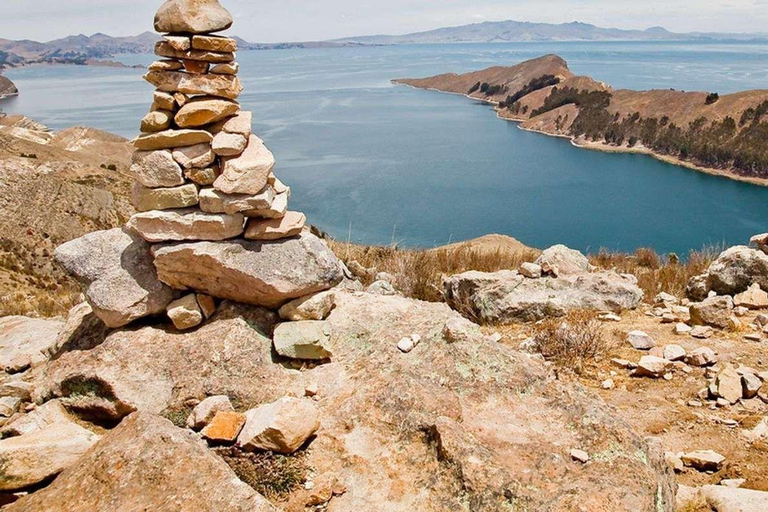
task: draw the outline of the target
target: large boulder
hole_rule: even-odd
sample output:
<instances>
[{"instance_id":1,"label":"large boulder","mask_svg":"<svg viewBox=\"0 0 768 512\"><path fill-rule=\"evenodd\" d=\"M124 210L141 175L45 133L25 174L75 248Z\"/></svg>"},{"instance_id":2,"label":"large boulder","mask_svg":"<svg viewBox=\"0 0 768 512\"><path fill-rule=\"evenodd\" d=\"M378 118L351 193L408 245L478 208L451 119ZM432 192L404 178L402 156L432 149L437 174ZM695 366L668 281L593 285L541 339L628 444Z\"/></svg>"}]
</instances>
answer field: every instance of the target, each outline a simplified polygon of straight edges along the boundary
<instances>
[{"instance_id":1,"label":"large boulder","mask_svg":"<svg viewBox=\"0 0 768 512\"><path fill-rule=\"evenodd\" d=\"M33 364L45 361L49 358L49 351L55 350L60 331L65 323L59 319L38 319L19 316L0 317L0 369L9 372L16 372L24 370Z\"/></svg>"},{"instance_id":2,"label":"large boulder","mask_svg":"<svg viewBox=\"0 0 768 512\"><path fill-rule=\"evenodd\" d=\"M756 283L764 290L768 290L768 255L761 251L744 246L735 246L724 251L710 266L705 274L693 278L689 284L687 292L691 300L702 300L709 291L714 291L719 295L735 295L743 292Z\"/></svg>"},{"instance_id":3,"label":"large boulder","mask_svg":"<svg viewBox=\"0 0 768 512\"><path fill-rule=\"evenodd\" d=\"M499 322L536 321L547 317L562 316L571 310L621 311L635 309L644 295L633 276L621 275L611 271L607 272L584 273L553 278L529 279L510 271L501 271L494 273L471 271L446 278L443 284L448 302L456 310L485 322Z\"/></svg>"},{"instance_id":4,"label":"large boulder","mask_svg":"<svg viewBox=\"0 0 768 512\"><path fill-rule=\"evenodd\" d=\"M177 289L191 288L222 299L231 299L243 303L278 308L290 300L328 289L341 282L343 275L340 262L328 247L317 237L309 233L304 233L297 237L274 242L263 242L236 240L221 242L203 242L159 245L154 247L155 263L159 277L163 282Z\"/></svg>"},{"instance_id":5,"label":"large boulder","mask_svg":"<svg viewBox=\"0 0 768 512\"><path fill-rule=\"evenodd\" d=\"M9 512L55 509L70 512L164 510L212 512L226 511L263 512L276 510L267 500L239 479L224 461L209 451L204 442L191 431L177 428L167 420L147 413L135 413L110 432L74 465L65 471L48 487L21 499L7 508Z\"/></svg>"},{"instance_id":6,"label":"large boulder","mask_svg":"<svg viewBox=\"0 0 768 512\"><path fill-rule=\"evenodd\" d=\"M164 312L166 307L176 297L176 292L158 280L150 249L149 244L138 235L124 229L116 228L111 230L94 232L59 246L55 252L55 259L85 287L85 294L95 313L107 326L115 328L124 326L139 318Z\"/></svg>"},{"instance_id":7,"label":"large boulder","mask_svg":"<svg viewBox=\"0 0 768 512\"><path fill-rule=\"evenodd\" d=\"M227 30L233 23L232 15L216 0L168 0L157 11L154 20L154 27L157 32L203 34Z\"/></svg>"},{"instance_id":8,"label":"large boulder","mask_svg":"<svg viewBox=\"0 0 768 512\"><path fill-rule=\"evenodd\" d=\"M98 441L99 436L71 421L55 423L42 429L0 441L0 491L18 491L43 482L53 477L74 463L94 444Z\"/></svg>"},{"instance_id":9,"label":"large boulder","mask_svg":"<svg viewBox=\"0 0 768 512\"><path fill-rule=\"evenodd\" d=\"M69 352L47 365L36 370L32 376L34 401L41 403L51 398L61 397L69 410L87 419L111 423L136 410L160 413L166 410L181 410L188 399L202 400L210 395L227 395L236 403L250 405L278 399L283 393L283 387L288 379L287 371L278 365L271 364L271 333L278 315L262 309L224 303L206 325L193 332L183 334L153 326L113 332L97 347L87 352Z\"/></svg>"},{"instance_id":10,"label":"large boulder","mask_svg":"<svg viewBox=\"0 0 768 512\"><path fill-rule=\"evenodd\" d=\"M555 245L543 251L535 262L538 266L556 270L558 276L569 275L584 273L591 271L591 266L587 258L581 252L571 249L564 245Z\"/></svg>"},{"instance_id":11,"label":"large boulder","mask_svg":"<svg viewBox=\"0 0 768 512\"><path fill-rule=\"evenodd\" d=\"M734 305L733 299L729 296L714 296L706 299L701 302L691 304L689 309L690 313L691 325L706 325L721 328L725 328L729 326L730 319L733 313Z\"/></svg>"}]
</instances>

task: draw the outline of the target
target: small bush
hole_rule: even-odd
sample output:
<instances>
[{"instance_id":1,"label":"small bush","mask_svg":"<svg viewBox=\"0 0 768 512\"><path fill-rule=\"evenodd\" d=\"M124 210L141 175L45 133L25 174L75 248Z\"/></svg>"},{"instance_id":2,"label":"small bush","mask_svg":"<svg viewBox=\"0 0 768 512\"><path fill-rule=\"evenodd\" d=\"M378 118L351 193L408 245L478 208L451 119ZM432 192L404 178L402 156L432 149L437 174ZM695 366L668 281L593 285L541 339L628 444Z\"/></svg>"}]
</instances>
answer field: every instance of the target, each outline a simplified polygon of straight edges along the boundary
<instances>
[{"instance_id":1,"label":"small bush","mask_svg":"<svg viewBox=\"0 0 768 512\"><path fill-rule=\"evenodd\" d=\"M544 320L534 326L534 341L536 350L547 359L562 367L571 369L577 373L581 372L585 365L606 355L611 348L610 343L604 335L603 323L597 318L597 313L589 311L574 311L568 313L564 318Z\"/></svg>"},{"instance_id":2,"label":"small bush","mask_svg":"<svg viewBox=\"0 0 768 512\"><path fill-rule=\"evenodd\" d=\"M270 452L261 452L255 453L245 452L233 447L221 447L214 450L233 470L240 479L255 490L269 499L278 500L285 498L293 491L298 488L307 480L309 469L307 462L306 452L298 452L292 455L282 455Z\"/></svg>"},{"instance_id":3,"label":"small bush","mask_svg":"<svg viewBox=\"0 0 768 512\"><path fill-rule=\"evenodd\" d=\"M716 103L719 99L719 94L717 93L711 93L709 94L708 94L705 100L705 104L708 105Z\"/></svg>"}]
</instances>

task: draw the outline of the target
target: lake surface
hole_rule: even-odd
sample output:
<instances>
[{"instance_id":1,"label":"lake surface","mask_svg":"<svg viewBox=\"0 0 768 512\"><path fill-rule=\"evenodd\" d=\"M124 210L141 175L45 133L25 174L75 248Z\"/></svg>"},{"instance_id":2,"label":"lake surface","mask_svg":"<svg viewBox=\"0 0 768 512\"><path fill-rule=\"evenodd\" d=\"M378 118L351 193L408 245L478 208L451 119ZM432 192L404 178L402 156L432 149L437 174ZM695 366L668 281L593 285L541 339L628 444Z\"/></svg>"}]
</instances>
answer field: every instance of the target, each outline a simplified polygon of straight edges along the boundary
<instances>
[{"instance_id":1,"label":"lake surface","mask_svg":"<svg viewBox=\"0 0 768 512\"><path fill-rule=\"evenodd\" d=\"M491 233L505 233L538 248L561 242L587 252L604 247L627 252L643 246L681 254L710 245L745 243L752 234L768 231L768 188L753 186L673 166L642 155L600 153L574 148L569 141L521 131L512 123L498 120L489 107L460 96L411 89L390 84L392 78L427 76L444 72L464 72L494 65L509 65L552 52L566 58L572 70L623 88L669 88L725 92L768 87L768 44L728 43L525 43L521 44L475 44L240 52L239 57L245 89L240 102L254 113L254 131L262 137L278 158L276 174L293 189L291 208L306 212L311 222L340 239L358 242L430 247ZM152 88L140 79L143 70L61 66L28 68L6 72L22 91L20 97L0 103L7 112L25 114L56 129L77 125L88 125L132 137L151 100ZM124 62L148 64L152 59L149 55L123 56Z\"/></svg>"}]
</instances>

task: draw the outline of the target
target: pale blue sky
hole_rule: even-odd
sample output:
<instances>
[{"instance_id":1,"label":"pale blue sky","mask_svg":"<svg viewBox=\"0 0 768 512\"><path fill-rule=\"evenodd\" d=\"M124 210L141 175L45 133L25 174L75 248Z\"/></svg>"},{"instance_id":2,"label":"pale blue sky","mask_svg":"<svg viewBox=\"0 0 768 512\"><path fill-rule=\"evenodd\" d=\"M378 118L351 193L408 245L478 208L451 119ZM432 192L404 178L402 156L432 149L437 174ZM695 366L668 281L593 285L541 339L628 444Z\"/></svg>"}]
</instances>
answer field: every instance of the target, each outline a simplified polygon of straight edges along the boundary
<instances>
[{"instance_id":1,"label":"pale blue sky","mask_svg":"<svg viewBox=\"0 0 768 512\"><path fill-rule=\"evenodd\" d=\"M580 21L606 27L634 29L662 26L673 31L768 32L768 0L570 0L275 0L271 1L223 0L223 4L233 12L236 22L232 32L252 42L304 41L383 33L398 34L477 22L509 19L556 23ZM150 28L154 12L162 2L157 0L3 0L0 9L0 38L48 40L72 34L102 32L112 35L134 35Z\"/></svg>"}]
</instances>

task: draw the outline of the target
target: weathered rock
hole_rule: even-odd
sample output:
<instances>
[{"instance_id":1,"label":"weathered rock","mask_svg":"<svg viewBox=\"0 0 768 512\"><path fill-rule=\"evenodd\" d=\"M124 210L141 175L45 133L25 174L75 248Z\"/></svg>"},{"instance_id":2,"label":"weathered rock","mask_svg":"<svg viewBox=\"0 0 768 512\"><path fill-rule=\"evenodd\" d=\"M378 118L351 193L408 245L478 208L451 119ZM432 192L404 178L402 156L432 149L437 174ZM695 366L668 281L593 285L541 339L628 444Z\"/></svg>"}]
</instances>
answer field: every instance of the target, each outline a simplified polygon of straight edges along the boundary
<instances>
[{"instance_id":1,"label":"weathered rock","mask_svg":"<svg viewBox=\"0 0 768 512\"><path fill-rule=\"evenodd\" d=\"M209 95L234 100L239 96L242 90L242 85L238 77L233 75L214 74L200 75L184 73L179 71L149 71L143 78L163 92L178 92L191 95Z\"/></svg>"},{"instance_id":2,"label":"weathered rock","mask_svg":"<svg viewBox=\"0 0 768 512\"><path fill-rule=\"evenodd\" d=\"M628 341L632 347L638 350L650 350L656 346L655 342L652 337L643 331L639 331L635 330L628 333Z\"/></svg>"},{"instance_id":3,"label":"weathered rock","mask_svg":"<svg viewBox=\"0 0 768 512\"><path fill-rule=\"evenodd\" d=\"M398 293L394 287L389 281L377 280L365 289L366 293L377 295L397 295Z\"/></svg>"},{"instance_id":4,"label":"weathered rock","mask_svg":"<svg viewBox=\"0 0 768 512\"><path fill-rule=\"evenodd\" d=\"M239 64L236 62L229 63L225 63L217 64L211 67L209 72L213 74L236 75L239 71Z\"/></svg>"},{"instance_id":5,"label":"weathered rock","mask_svg":"<svg viewBox=\"0 0 768 512\"><path fill-rule=\"evenodd\" d=\"M768 293L762 290L759 284L755 283L745 291L734 296L734 305L744 307L751 309L760 309L768 307Z\"/></svg>"},{"instance_id":6,"label":"weathered rock","mask_svg":"<svg viewBox=\"0 0 768 512\"><path fill-rule=\"evenodd\" d=\"M21 400L19 397L9 396L0 397L0 417L8 419L18 412L21 404Z\"/></svg>"},{"instance_id":7,"label":"weathered rock","mask_svg":"<svg viewBox=\"0 0 768 512\"><path fill-rule=\"evenodd\" d=\"M133 141L134 146L138 149L148 151L176 148L190 146L203 143L211 143L213 137L209 132L202 130L193 130L185 129L183 130L168 130L141 136Z\"/></svg>"},{"instance_id":8,"label":"weathered rock","mask_svg":"<svg viewBox=\"0 0 768 512\"><path fill-rule=\"evenodd\" d=\"M212 442L219 443L234 443L240 433L246 422L246 418L245 414L233 411L218 411L209 424L203 428L201 435L206 439Z\"/></svg>"},{"instance_id":9,"label":"weathered rock","mask_svg":"<svg viewBox=\"0 0 768 512\"><path fill-rule=\"evenodd\" d=\"M225 159L222 168L222 174L214 184L215 188L226 194L258 194L267 184L268 178L275 164L275 160L273 155L258 137L251 135L248 145L243 154L237 157Z\"/></svg>"},{"instance_id":10,"label":"weathered rock","mask_svg":"<svg viewBox=\"0 0 768 512\"><path fill-rule=\"evenodd\" d=\"M212 144L212 148L215 153L220 156L231 157L235 157L241 155L246 149L248 142L248 138L244 135L233 133L228 133L223 131L214 136Z\"/></svg>"},{"instance_id":11,"label":"weathered rock","mask_svg":"<svg viewBox=\"0 0 768 512\"><path fill-rule=\"evenodd\" d=\"M314 320L318 321L325 320L335 305L335 294L331 291L314 294L291 301L280 308L279 313L280 318L287 321L291 321Z\"/></svg>"},{"instance_id":12,"label":"weathered rock","mask_svg":"<svg viewBox=\"0 0 768 512\"><path fill-rule=\"evenodd\" d=\"M734 404L742 398L742 387L741 378L732 366L726 366L718 375L715 381L717 392L717 396L724 399L730 404Z\"/></svg>"},{"instance_id":13,"label":"weathered rock","mask_svg":"<svg viewBox=\"0 0 768 512\"><path fill-rule=\"evenodd\" d=\"M744 246L734 246L720 254L716 261L712 263L706 273L693 279L689 283L687 291L689 297L693 300L702 300L710 290L720 295L735 295L743 292L756 283L764 290L768 289L768 255L761 251Z\"/></svg>"},{"instance_id":14,"label":"weathered rock","mask_svg":"<svg viewBox=\"0 0 768 512\"><path fill-rule=\"evenodd\" d=\"M482 334L478 325L463 318L451 318L444 326L442 332L443 338L450 343L465 343L474 341L478 341L482 338Z\"/></svg>"},{"instance_id":15,"label":"weathered rock","mask_svg":"<svg viewBox=\"0 0 768 512\"><path fill-rule=\"evenodd\" d=\"M260 406L246 412L247 422L236 442L243 450L267 450L287 454L295 453L320 427L320 418L317 408L311 401L287 397L273 403Z\"/></svg>"},{"instance_id":16,"label":"weathered rock","mask_svg":"<svg viewBox=\"0 0 768 512\"><path fill-rule=\"evenodd\" d=\"M73 465L65 471L48 487L23 498L8 507L9 512L48 510L54 502L57 509L74 512L148 510L169 510L211 512L225 511L252 512L271 512L275 510L262 496L238 479L224 461L211 452L193 432L175 427L167 420L150 414L136 413L127 418Z\"/></svg>"},{"instance_id":17,"label":"weathered rock","mask_svg":"<svg viewBox=\"0 0 768 512\"><path fill-rule=\"evenodd\" d=\"M274 191L271 186L267 186L259 193L254 195L246 194L225 194L213 188L205 188L200 191L200 207L202 211L210 213L225 213L229 214L240 213L247 214L251 212L265 209L270 207L275 197Z\"/></svg>"},{"instance_id":18,"label":"weathered rock","mask_svg":"<svg viewBox=\"0 0 768 512\"><path fill-rule=\"evenodd\" d=\"M73 417L69 414L59 400L50 400L27 414L15 416L0 429L0 434L4 438L18 436L28 434L42 430L55 424L62 424L73 421Z\"/></svg>"},{"instance_id":19,"label":"weathered rock","mask_svg":"<svg viewBox=\"0 0 768 512\"><path fill-rule=\"evenodd\" d=\"M191 288L215 297L235 300L244 303L276 308L291 300L328 289L341 282L343 276L339 261L326 245L314 235L304 233L297 237L276 242L264 243L239 240L215 243L208 242L162 245L154 248L155 262L160 278L169 285L179 289Z\"/></svg>"},{"instance_id":20,"label":"weathered rock","mask_svg":"<svg viewBox=\"0 0 768 512\"><path fill-rule=\"evenodd\" d=\"M646 356L643 356L638 363L634 375L642 377L660 378L672 368L673 364L669 361L660 357L650 355Z\"/></svg>"},{"instance_id":21,"label":"weathered rock","mask_svg":"<svg viewBox=\"0 0 768 512\"><path fill-rule=\"evenodd\" d=\"M16 372L24 370L33 364L42 362L48 359L50 351L56 347L59 334L65 323L59 319L37 319L20 316L9 316L0 318L0 369L9 372Z\"/></svg>"},{"instance_id":22,"label":"weathered rock","mask_svg":"<svg viewBox=\"0 0 768 512\"><path fill-rule=\"evenodd\" d=\"M50 358L55 358L66 352L74 350L89 350L102 343L110 330L94 313L92 307L86 301L70 309L66 322L59 333L55 346L49 348L46 352Z\"/></svg>"},{"instance_id":23,"label":"weathered rock","mask_svg":"<svg viewBox=\"0 0 768 512\"><path fill-rule=\"evenodd\" d=\"M690 309L691 325L706 325L721 328L727 328L729 325L729 320L732 315L734 305L732 297L726 296L715 296L706 299L702 302L691 304Z\"/></svg>"},{"instance_id":24,"label":"weathered rock","mask_svg":"<svg viewBox=\"0 0 768 512\"><path fill-rule=\"evenodd\" d=\"M158 110L175 111L177 106L174 97L170 94L160 91L155 91L153 94L153 103L150 110ZM181 64L174 61L178 66L180 66L175 69L181 69Z\"/></svg>"},{"instance_id":25,"label":"weathered rock","mask_svg":"<svg viewBox=\"0 0 768 512\"><path fill-rule=\"evenodd\" d=\"M280 193L276 195L269 208L263 209L252 210L243 213L246 217L261 218L275 219L283 217L287 212L288 200L290 196L290 191L286 192Z\"/></svg>"},{"instance_id":26,"label":"weathered rock","mask_svg":"<svg viewBox=\"0 0 768 512\"><path fill-rule=\"evenodd\" d=\"M213 123L233 115L239 111L239 105L235 102L219 99L204 98L199 100L197 98L184 105L175 115L175 121L178 126L182 128L193 127L198 127Z\"/></svg>"},{"instance_id":27,"label":"weathered rock","mask_svg":"<svg viewBox=\"0 0 768 512\"><path fill-rule=\"evenodd\" d=\"M98 441L99 436L71 421L64 423L56 423L36 431L0 441L0 464L3 470L0 476L0 491L18 491L45 481L61 472L74 463L92 446Z\"/></svg>"},{"instance_id":28,"label":"weathered rock","mask_svg":"<svg viewBox=\"0 0 768 512\"><path fill-rule=\"evenodd\" d=\"M768 510L768 492L749 489L735 488L719 485L704 485L698 490L707 502L716 504L718 512L755 512Z\"/></svg>"},{"instance_id":29,"label":"weathered rock","mask_svg":"<svg viewBox=\"0 0 768 512\"><path fill-rule=\"evenodd\" d=\"M158 280L149 246L141 237L126 230L118 229L94 232L60 246L55 251L55 259L85 286L85 295L95 314L109 327L122 327L139 318L163 312L165 308L175 297L175 292Z\"/></svg>"},{"instance_id":30,"label":"weathered rock","mask_svg":"<svg viewBox=\"0 0 768 512\"><path fill-rule=\"evenodd\" d=\"M198 190L196 184L188 184L175 187L165 188L147 188L140 184L136 183L133 187L131 193L131 200L134 207L138 212L144 212L152 210L160 210L184 208L196 205L198 204Z\"/></svg>"},{"instance_id":31,"label":"weathered rock","mask_svg":"<svg viewBox=\"0 0 768 512\"><path fill-rule=\"evenodd\" d=\"M111 333L103 344L89 351L67 353L36 371L33 376L33 399L39 403L58 397L64 398L67 409L87 419L115 422L137 409L158 414L167 410L180 410L189 398L223 394L240 403L261 403L274 400L284 395L289 376L281 366L272 364L271 333L278 316L263 309L224 303L206 325L182 335L163 328L150 326L135 330L122 330Z\"/></svg>"},{"instance_id":32,"label":"weathered rock","mask_svg":"<svg viewBox=\"0 0 768 512\"><path fill-rule=\"evenodd\" d=\"M218 412L223 411L235 411L229 399L226 395L218 395L206 398L195 407L186 420L186 426L194 430L200 430L210 423Z\"/></svg>"},{"instance_id":33,"label":"weathered rock","mask_svg":"<svg viewBox=\"0 0 768 512\"><path fill-rule=\"evenodd\" d=\"M690 332L690 335L695 338L702 339L708 339L714 335L714 330L709 326L698 325L692 328Z\"/></svg>"},{"instance_id":34,"label":"weathered rock","mask_svg":"<svg viewBox=\"0 0 768 512\"><path fill-rule=\"evenodd\" d=\"M675 334L680 335L686 334L690 334L692 332L693 328L684 323L680 322L675 325Z\"/></svg>"},{"instance_id":35,"label":"weathered rock","mask_svg":"<svg viewBox=\"0 0 768 512\"><path fill-rule=\"evenodd\" d=\"M205 66L206 72L208 63L228 63L234 61L235 57L233 53L226 53L206 51L192 49L190 50L178 50L174 48L166 41L158 41L155 46L154 51L157 56L182 60L186 69L187 63L199 63Z\"/></svg>"},{"instance_id":36,"label":"weathered rock","mask_svg":"<svg viewBox=\"0 0 768 512\"><path fill-rule=\"evenodd\" d=\"M716 471L720 469L725 461L725 457L711 450L702 450L682 454L681 458L685 466L692 467L700 471Z\"/></svg>"},{"instance_id":37,"label":"weathered rock","mask_svg":"<svg viewBox=\"0 0 768 512\"><path fill-rule=\"evenodd\" d=\"M201 312L202 312L205 319L209 318L215 313L216 309L216 304L214 298L210 296L203 294L198 293L196 296L197 302Z\"/></svg>"},{"instance_id":38,"label":"weathered rock","mask_svg":"<svg viewBox=\"0 0 768 512\"><path fill-rule=\"evenodd\" d=\"M176 60L162 59L150 64L147 69L151 71L176 71L181 69L184 67L182 63ZM150 110L157 110L159 109L153 108Z\"/></svg>"},{"instance_id":39,"label":"weathered rock","mask_svg":"<svg viewBox=\"0 0 768 512\"><path fill-rule=\"evenodd\" d=\"M199 307L196 296L193 292L169 304L167 308L167 313L174 325L179 330L187 330L195 327L201 324L203 320L203 315Z\"/></svg>"},{"instance_id":40,"label":"weathered rock","mask_svg":"<svg viewBox=\"0 0 768 512\"><path fill-rule=\"evenodd\" d=\"M154 27L157 32L166 33L179 33L204 34L226 30L231 27L233 20L229 12L221 6L218 0L168 0L160 7L155 16Z\"/></svg>"},{"instance_id":41,"label":"weathered rock","mask_svg":"<svg viewBox=\"0 0 768 512\"><path fill-rule=\"evenodd\" d=\"M229 37L213 36L196 35L192 37L192 49L228 53L232 53L237 51L237 40Z\"/></svg>"},{"instance_id":42,"label":"weathered rock","mask_svg":"<svg viewBox=\"0 0 768 512\"><path fill-rule=\"evenodd\" d=\"M175 161L185 169L194 168L206 168L214 163L216 156L213 152L210 144L206 143L175 149L172 154Z\"/></svg>"},{"instance_id":43,"label":"weathered rock","mask_svg":"<svg viewBox=\"0 0 768 512\"><path fill-rule=\"evenodd\" d=\"M757 375L748 373L743 375L742 376L742 394L743 398L749 399L753 398L757 395L759 391L762 386L762 381Z\"/></svg>"},{"instance_id":44,"label":"weathered rock","mask_svg":"<svg viewBox=\"0 0 768 512\"><path fill-rule=\"evenodd\" d=\"M0 384L0 397L14 397L26 401L30 400L31 394L31 385L20 378L11 378L13 379L6 380Z\"/></svg>"},{"instance_id":45,"label":"weathered rock","mask_svg":"<svg viewBox=\"0 0 768 512\"><path fill-rule=\"evenodd\" d=\"M542 273L541 266L534 263L525 262L520 266L519 273L525 277L536 279L541 277Z\"/></svg>"},{"instance_id":46,"label":"weathered rock","mask_svg":"<svg viewBox=\"0 0 768 512\"><path fill-rule=\"evenodd\" d=\"M680 361L685 359L687 354L685 350L682 346L674 344L664 345L663 352L663 358L670 361Z\"/></svg>"},{"instance_id":47,"label":"weathered rock","mask_svg":"<svg viewBox=\"0 0 768 512\"><path fill-rule=\"evenodd\" d=\"M242 234L244 230L244 217L238 213L230 215L203 213L196 209L182 209L167 211L152 211L140 213L133 215L127 224L127 227L137 232L146 240L153 243L169 241L198 240L224 240L236 237Z\"/></svg>"},{"instance_id":48,"label":"weathered rock","mask_svg":"<svg viewBox=\"0 0 768 512\"><path fill-rule=\"evenodd\" d=\"M212 165L214 166L200 169L196 168L184 169L184 176L191 181L201 186L208 186L213 184L220 173L217 165Z\"/></svg>"},{"instance_id":49,"label":"weathered rock","mask_svg":"<svg viewBox=\"0 0 768 512\"><path fill-rule=\"evenodd\" d=\"M219 122L212 127L212 131L215 133L219 133L223 132L233 134L237 134L242 135L247 138L250 138L252 131L252 112L241 110L234 116L224 121Z\"/></svg>"},{"instance_id":50,"label":"weathered rock","mask_svg":"<svg viewBox=\"0 0 768 512\"><path fill-rule=\"evenodd\" d=\"M330 327L326 322L318 321L297 321L281 323L275 329L273 337L274 350L281 356L293 359L306 360L324 360L333 357L330 348Z\"/></svg>"},{"instance_id":51,"label":"weathered rock","mask_svg":"<svg viewBox=\"0 0 768 512\"><path fill-rule=\"evenodd\" d=\"M182 60L183 67L186 72L192 74L196 74L200 75L207 74L211 65L210 63L202 60ZM231 58L235 58L232 55Z\"/></svg>"},{"instance_id":52,"label":"weathered rock","mask_svg":"<svg viewBox=\"0 0 768 512\"><path fill-rule=\"evenodd\" d=\"M304 228L306 223L306 216L300 212L292 212L288 211L281 219L253 219L249 220L245 233L245 238L249 240L277 240L296 236L300 234Z\"/></svg>"},{"instance_id":53,"label":"weathered rock","mask_svg":"<svg viewBox=\"0 0 768 512\"><path fill-rule=\"evenodd\" d=\"M155 111L151 111L142 118L140 127L142 132L157 132L167 130L170 126L173 119L173 113L168 111L157 110Z\"/></svg>"},{"instance_id":54,"label":"weathered rock","mask_svg":"<svg viewBox=\"0 0 768 512\"><path fill-rule=\"evenodd\" d=\"M685 359L686 363L692 366L702 367L711 365L717 363L717 358L713 350L707 347L702 347L694 350L687 355Z\"/></svg>"},{"instance_id":55,"label":"weathered rock","mask_svg":"<svg viewBox=\"0 0 768 512\"><path fill-rule=\"evenodd\" d=\"M591 266L587 258L580 252L569 248L563 245L556 245L544 250L535 263L541 266L546 263L550 268L556 267L558 271L558 276L564 276L584 273L591 271Z\"/></svg>"},{"instance_id":56,"label":"weathered rock","mask_svg":"<svg viewBox=\"0 0 768 512\"><path fill-rule=\"evenodd\" d=\"M454 308L470 307L477 318L487 322L533 321L552 316L561 316L571 310L580 309L617 312L636 308L643 295L634 278L619 275L613 272L585 273L557 278L528 279L509 271L490 273L471 271L447 278L444 283L447 300Z\"/></svg>"},{"instance_id":57,"label":"weathered rock","mask_svg":"<svg viewBox=\"0 0 768 512\"><path fill-rule=\"evenodd\" d=\"M191 42L191 38L187 36L178 36L166 35L162 37L170 47L176 50L181 51L185 51L191 49L192 45Z\"/></svg>"},{"instance_id":58,"label":"weathered rock","mask_svg":"<svg viewBox=\"0 0 768 512\"><path fill-rule=\"evenodd\" d=\"M184 184L184 178L182 174L182 169L174 159L171 152L166 150L160 150L158 151L136 151L133 155L133 161L130 171L135 180L146 187L154 188L165 187L172 187Z\"/></svg>"}]
</instances>

